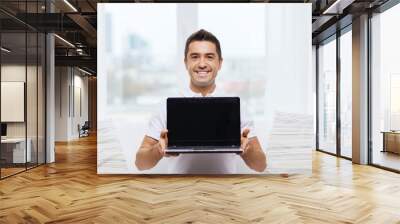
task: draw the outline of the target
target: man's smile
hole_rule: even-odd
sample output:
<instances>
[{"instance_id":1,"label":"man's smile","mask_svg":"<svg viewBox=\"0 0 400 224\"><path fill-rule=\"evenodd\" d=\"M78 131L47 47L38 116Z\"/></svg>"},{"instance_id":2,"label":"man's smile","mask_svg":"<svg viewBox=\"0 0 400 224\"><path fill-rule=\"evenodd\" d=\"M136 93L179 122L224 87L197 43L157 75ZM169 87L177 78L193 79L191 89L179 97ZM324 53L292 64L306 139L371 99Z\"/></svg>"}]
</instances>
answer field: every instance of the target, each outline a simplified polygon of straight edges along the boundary
<instances>
[{"instance_id":1,"label":"man's smile","mask_svg":"<svg viewBox=\"0 0 400 224\"><path fill-rule=\"evenodd\" d=\"M200 77L207 77L211 71L195 71L196 74Z\"/></svg>"}]
</instances>

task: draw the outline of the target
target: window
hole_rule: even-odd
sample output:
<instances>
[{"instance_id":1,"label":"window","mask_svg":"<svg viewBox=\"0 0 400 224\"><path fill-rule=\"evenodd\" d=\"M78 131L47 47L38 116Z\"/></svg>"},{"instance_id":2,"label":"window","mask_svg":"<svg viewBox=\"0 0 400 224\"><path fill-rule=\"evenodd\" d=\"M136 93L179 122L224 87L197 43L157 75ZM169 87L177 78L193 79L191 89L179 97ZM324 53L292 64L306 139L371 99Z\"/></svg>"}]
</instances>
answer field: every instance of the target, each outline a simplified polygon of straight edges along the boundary
<instances>
[{"instance_id":1,"label":"window","mask_svg":"<svg viewBox=\"0 0 400 224\"><path fill-rule=\"evenodd\" d=\"M350 158L352 157L352 34L351 29L349 31L341 35L340 40L340 116L341 126L340 124L341 132L341 156L344 156Z\"/></svg>"},{"instance_id":2,"label":"window","mask_svg":"<svg viewBox=\"0 0 400 224\"><path fill-rule=\"evenodd\" d=\"M319 149L328 152L336 154L336 89L336 38L324 44L319 46L318 51L318 60L319 66L318 77L319 81L318 85L319 89L318 103L319 113L319 130L318 135Z\"/></svg>"},{"instance_id":3,"label":"window","mask_svg":"<svg viewBox=\"0 0 400 224\"><path fill-rule=\"evenodd\" d=\"M400 104L400 64L398 60L400 49L400 32L398 28L398 21L400 21L400 5L397 5L379 14L375 14L371 19L372 27L372 72L371 76L372 94L372 109L371 113L372 119L372 163L381 166L393 169L400 170L400 139Z\"/></svg>"}]
</instances>

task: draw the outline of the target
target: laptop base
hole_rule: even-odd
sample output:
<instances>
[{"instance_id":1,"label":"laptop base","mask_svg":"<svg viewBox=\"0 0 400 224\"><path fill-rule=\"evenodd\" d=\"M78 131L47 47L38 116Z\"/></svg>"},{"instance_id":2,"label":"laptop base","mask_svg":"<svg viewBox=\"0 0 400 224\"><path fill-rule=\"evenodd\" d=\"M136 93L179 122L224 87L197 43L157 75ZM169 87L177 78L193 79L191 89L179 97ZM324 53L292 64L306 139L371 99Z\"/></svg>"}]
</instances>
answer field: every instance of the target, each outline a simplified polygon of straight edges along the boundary
<instances>
[{"instance_id":1,"label":"laptop base","mask_svg":"<svg viewBox=\"0 0 400 224\"><path fill-rule=\"evenodd\" d=\"M235 153L239 154L243 152L243 150L239 148L223 148L219 149L219 148L210 149L198 148L200 149L190 148L184 148L180 149L166 149L165 152L168 153Z\"/></svg>"}]
</instances>

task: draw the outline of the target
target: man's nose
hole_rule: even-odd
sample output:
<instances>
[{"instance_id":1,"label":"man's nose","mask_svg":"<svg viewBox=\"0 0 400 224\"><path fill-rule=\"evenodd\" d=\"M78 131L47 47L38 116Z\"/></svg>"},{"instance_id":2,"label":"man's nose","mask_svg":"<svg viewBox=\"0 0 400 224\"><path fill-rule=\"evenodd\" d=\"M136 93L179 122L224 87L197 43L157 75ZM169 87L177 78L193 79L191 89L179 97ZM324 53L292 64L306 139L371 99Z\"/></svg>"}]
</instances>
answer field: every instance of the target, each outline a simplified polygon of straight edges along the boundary
<instances>
[{"instance_id":1,"label":"man's nose","mask_svg":"<svg viewBox=\"0 0 400 224\"><path fill-rule=\"evenodd\" d=\"M203 68L207 66L207 65L204 58L200 58L199 65L200 68Z\"/></svg>"}]
</instances>

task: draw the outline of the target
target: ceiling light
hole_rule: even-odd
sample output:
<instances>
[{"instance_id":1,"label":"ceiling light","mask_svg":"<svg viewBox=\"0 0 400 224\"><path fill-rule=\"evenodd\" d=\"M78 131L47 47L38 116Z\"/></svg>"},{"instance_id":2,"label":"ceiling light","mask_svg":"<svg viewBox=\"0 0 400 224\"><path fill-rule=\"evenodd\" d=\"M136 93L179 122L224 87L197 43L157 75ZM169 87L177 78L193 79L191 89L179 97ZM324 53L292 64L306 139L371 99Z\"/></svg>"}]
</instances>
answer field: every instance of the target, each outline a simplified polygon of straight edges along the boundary
<instances>
[{"instance_id":1,"label":"ceiling light","mask_svg":"<svg viewBox=\"0 0 400 224\"><path fill-rule=\"evenodd\" d=\"M340 1L341 0L337 0L332 4L328 7L328 8L324 10L322 14L324 14L331 13L332 9L335 9L333 8L337 7L337 5Z\"/></svg>"},{"instance_id":2,"label":"ceiling light","mask_svg":"<svg viewBox=\"0 0 400 224\"><path fill-rule=\"evenodd\" d=\"M65 39L60 36L56 34L53 35L65 43L73 48L75 48L75 45L74 45Z\"/></svg>"},{"instance_id":3,"label":"ceiling light","mask_svg":"<svg viewBox=\"0 0 400 224\"><path fill-rule=\"evenodd\" d=\"M12 51L4 47L1 47L1 51L3 51L7 53L10 53Z\"/></svg>"},{"instance_id":4,"label":"ceiling light","mask_svg":"<svg viewBox=\"0 0 400 224\"><path fill-rule=\"evenodd\" d=\"M90 76L92 76L92 74L87 71L82 69L78 67L78 71L79 70L84 73Z\"/></svg>"},{"instance_id":5,"label":"ceiling light","mask_svg":"<svg viewBox=\"0 0 400 224\"><path fill-rule=\"evenodd\" d=\"M74 12L78 12L78 10L69 2L67 1L69 0L64 0L64 1Z\"/></svg>"},{"instance_id":6,"label":"ceiling light","mask_svg":"<svg viewBox=\"0 0 400 224\"><path fill-rule=\"evenodd\" d=\"M354 2L356 0L337 0L326 9L321 13L323 14L342 14L344 9Z\"/></svg>"}]
</instances>

